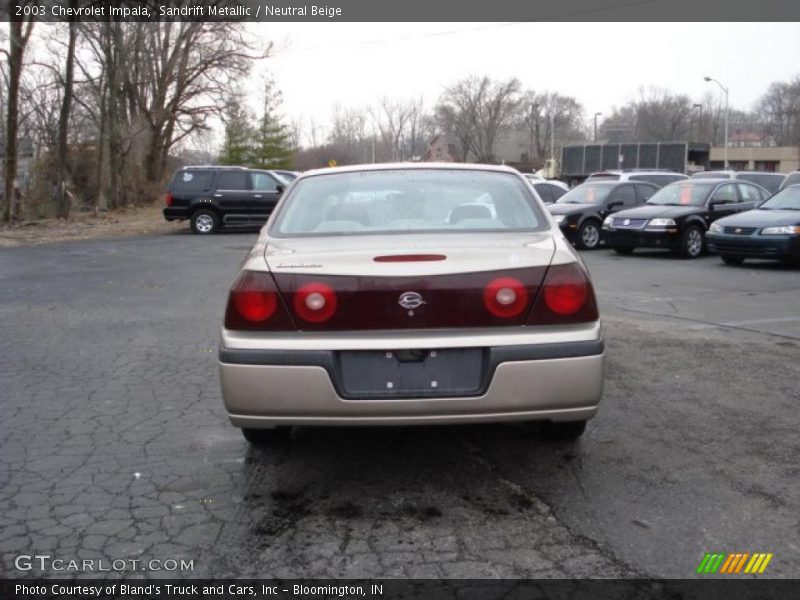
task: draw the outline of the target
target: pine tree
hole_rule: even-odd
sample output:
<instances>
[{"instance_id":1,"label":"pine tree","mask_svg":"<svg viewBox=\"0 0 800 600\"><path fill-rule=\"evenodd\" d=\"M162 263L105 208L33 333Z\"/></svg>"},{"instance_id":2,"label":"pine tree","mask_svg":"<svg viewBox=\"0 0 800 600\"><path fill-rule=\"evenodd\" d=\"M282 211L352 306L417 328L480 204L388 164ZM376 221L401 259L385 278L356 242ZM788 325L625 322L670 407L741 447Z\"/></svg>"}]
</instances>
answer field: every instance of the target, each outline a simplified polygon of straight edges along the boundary
<instances>
[{"instance_id":1,"label":"pine tree","mask_svg":"<svg viewBox=\"0 0 800 600\"><path fill-rule=\"evenodd\" d=\"M224 144L218 162L223 165L230 165L247 166L252 152L252 145L253 131L250 118L238 97L230 99L223 116L225 127L225 135Z\"/></svg>"},{"instance_id":2,"label":"pine tree","mask_svg":"<svg viewBox=\"0 0 800 600\"><path fill-rule=\"evenodd\" d=\"M281 123L277 110L282 100L280 91L276 89L274 81L266 81L265 85L261 116L258 121L258 125L253 133L249 166L265 169L288 169L292 167L293 151L290 141L290 135L287 127Z\"/></svg>"}]
</instances>

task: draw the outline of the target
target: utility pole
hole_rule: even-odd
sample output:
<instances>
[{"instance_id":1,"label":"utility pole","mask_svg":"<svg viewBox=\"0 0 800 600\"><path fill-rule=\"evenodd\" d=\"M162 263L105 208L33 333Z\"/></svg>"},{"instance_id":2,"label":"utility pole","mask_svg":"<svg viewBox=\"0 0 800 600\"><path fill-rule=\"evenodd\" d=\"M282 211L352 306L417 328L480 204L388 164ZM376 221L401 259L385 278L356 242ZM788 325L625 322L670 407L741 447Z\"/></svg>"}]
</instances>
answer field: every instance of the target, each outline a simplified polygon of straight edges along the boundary
<instances>
[{"instance_id":1,"label":"utility pole","mask_svg":"<svg viewBox=\"0 0 800 600\"><path fill-rule=\"evenodd\" d=\"M725 105L724 128L724 169L729 169L728 154L728 142L729 120L729 89L717 80L706 75L703 79L707 82L714 82L722 89L725 95Z\"/></svg>"},{"instance_id":2,"label":"utility pole","mask_svg":"<svg viewBox=\"0 0 800 600\"><path fill-rule=\"evenodd\" d=\"M597 143L597 135L598 131L597 122L597 117L602 115L602 113L597 111L594 115L594 135L593 137L594 143Z\"/></svg>"}]
</instances>

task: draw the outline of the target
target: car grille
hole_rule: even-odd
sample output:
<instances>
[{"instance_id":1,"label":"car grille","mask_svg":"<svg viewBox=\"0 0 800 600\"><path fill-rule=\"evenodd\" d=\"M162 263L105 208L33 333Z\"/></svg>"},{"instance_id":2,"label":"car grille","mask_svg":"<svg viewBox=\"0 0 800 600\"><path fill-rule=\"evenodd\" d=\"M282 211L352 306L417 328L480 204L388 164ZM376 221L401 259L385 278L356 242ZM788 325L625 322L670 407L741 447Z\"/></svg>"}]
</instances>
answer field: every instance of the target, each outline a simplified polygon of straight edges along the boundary
<instances>
[{"instance_id":1,"label":"car grille","mask_svg":"<svg viewBox=\"0 0 800 600\"><path fill-rule=\"evenodd\" d=\"M723 230L724 234L741 235L750 235L754 233L757 228L751 227L740 227L726 226Z\"/></svg>"},{"instance_id":2,"label":"car grille","mask_svg":"<svg viewBox=\"0 0 800 600\"><path fill-rule=\"evenodd\" d=\"M637 219L617 218L612 219L612 226L616 228L623 229L642 229L645 225L647 223L647 219Z\"/></svg>"}]
</instances>

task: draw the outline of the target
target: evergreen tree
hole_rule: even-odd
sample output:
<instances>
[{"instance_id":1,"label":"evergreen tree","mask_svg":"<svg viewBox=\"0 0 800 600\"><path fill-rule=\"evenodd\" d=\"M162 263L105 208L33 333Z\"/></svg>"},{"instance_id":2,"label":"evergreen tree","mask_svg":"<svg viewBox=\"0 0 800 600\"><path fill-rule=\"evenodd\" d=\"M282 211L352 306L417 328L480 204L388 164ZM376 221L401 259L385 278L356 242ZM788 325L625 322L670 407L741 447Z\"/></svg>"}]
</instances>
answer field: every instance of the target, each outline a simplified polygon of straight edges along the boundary
<instances>
[{"instance_id":1,"label":"evergreen tree","mask_svg":"<svg viewBox=\"0 0 800 600\"><path fill-rule=\"evenodd\" d=\"M236 97L230 99L223 115L223 120L225 127L225 135L224 144L218 162L223 165L229 165L248 166L252 149L253 130L251 123L251 118L242 104L240 98Z\"/></svg>"},{"instance_id":2,"label":"evergreen tree","mask_svg":"<svg viewBox=\"0 0 800 600\"><path fill-rule=\"evenodd\" d=\"M293 151L290 141L290 134L287 127L281 123L277 110L282 100L280 91L276 89L273 80L265 82L262 112L257 125L253 133L250 158L248 166L265 169L288 169L292 167Z\"/></svg>"}]
</instances>

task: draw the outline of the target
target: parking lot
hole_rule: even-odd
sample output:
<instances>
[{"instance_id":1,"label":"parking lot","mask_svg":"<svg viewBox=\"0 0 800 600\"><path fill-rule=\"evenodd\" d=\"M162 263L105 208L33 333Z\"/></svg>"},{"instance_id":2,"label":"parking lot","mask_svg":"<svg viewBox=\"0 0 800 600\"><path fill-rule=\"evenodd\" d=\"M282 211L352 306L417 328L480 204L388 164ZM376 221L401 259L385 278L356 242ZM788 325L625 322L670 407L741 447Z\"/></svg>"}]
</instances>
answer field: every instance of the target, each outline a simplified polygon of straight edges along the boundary
<instances>
[{"instance_id":1,"label":"parking lot","mask_svg":"<svg viewBox=\"0 0 800 600\"><path fill-rule=\"evenodd\" d=\"M216 367L218 331L230 279L256 236L252 232L200 237L182 233L113 240L75 242L0 250L0 532L1 574L58 576L64 573L15 570L14 557L35 552L65 559L193 559L193 570L168 573L176 577L227 576L313 577L691 577L705 552L771 552L770 577L800 578L800 437L800 268L767 263L726 266L714 255L687 262L653 251L622 258L605 249L583 254L592 273L606 327L607 383L600 413L577 444L547 442L522 425L373 429L296 429L288 442L268 449L251 449L224 416Z\"/></svg>"}]
</instances>

